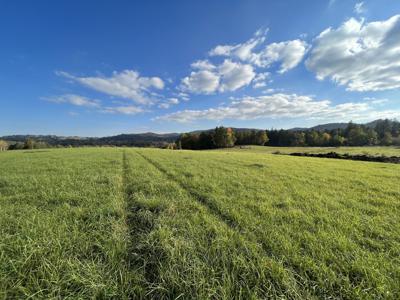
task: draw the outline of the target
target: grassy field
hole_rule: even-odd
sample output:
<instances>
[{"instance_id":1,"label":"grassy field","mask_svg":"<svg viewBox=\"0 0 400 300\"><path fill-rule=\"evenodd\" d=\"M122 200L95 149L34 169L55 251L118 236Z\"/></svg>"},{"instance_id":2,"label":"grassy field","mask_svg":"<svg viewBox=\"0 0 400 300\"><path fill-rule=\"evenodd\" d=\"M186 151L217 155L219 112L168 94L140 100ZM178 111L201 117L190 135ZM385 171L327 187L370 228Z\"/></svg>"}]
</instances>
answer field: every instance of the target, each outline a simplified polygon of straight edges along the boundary
<instances>
[{"instance_id":1,"label":"grassy field","mask_svg":"<svg viewBox=\"0 0 400 300\"><path fill-rule=\"evenodd\" d=\"M278 148L253 147L249 149L217 151L178 151L131 148L98 148L3 152L0 156L0 298L81 298L230 299L234 298L249 299L277 298L286 299L400 299L400 165L316 158L270 155ZM397 148L372 147L352 151L373 151L377 153L399 153ZM278 149L296 152L293 148Z\"/></svg>"},{"instance_id":2,"label":"grassy field","mask_svg":"<svg viewBox=\"0 0 400 300\"><path fill-rule=\"evenodd\" d=\"M400 146L378 146L356 147L283 147L261 146L238 146L228 149L219 149L215 151L241 152L256 153L268 153L270 154L278 152L285 154L296 152L321 153L336 152L340 154L366 154L374 156L379 156L383 155L388 156L400 156Z\"/></svg>"}]
</instances>

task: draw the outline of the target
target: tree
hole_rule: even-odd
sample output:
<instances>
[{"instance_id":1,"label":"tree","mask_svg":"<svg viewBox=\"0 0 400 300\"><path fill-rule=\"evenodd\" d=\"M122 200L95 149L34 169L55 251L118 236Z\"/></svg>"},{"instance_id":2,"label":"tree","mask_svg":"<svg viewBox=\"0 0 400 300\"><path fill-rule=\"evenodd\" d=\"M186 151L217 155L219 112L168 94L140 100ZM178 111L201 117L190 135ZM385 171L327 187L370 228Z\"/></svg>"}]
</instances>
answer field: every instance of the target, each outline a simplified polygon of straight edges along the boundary
<instances>
[{"instance_id":1,"label":"tree","mask_svg":"<svg viewBox=\"0 0 400 300\"><path fill-rule=\"evenodd\" d=\"M340 146L344 145L345 141L345 138L337 133L332 137L331 141L331 145L336 146Z\"/></svg>"},{"instance_id":2,"label":"tree","mask_svg":"<svg viewBox=\"0 0 400 300\"><path fill-rule=\"evenodd\" d=\"M202 149L211 149L215 147L213 142L213 138L212 133L208 132L202 132L199 136L199 148Z\"/></svg>"},{"instance_id":3,"label":"tree","mask_svg":"<svg viewBox=\"0 0 400 300\"><path fill-rule=\"evenodd\" d=\"M332 138L330 134L326 132L324 132L321 136L321 144L324 146L329 146L331 143L331 138Z\"/></svg>"},{"instance_id":4,"label":"tree","mask_svg":"<svg viewBox=\"0 0 400 300\"><path fill-rule=\"evenodd\" d=\"M379 139L383 139L385 135L386 132L391 132L392 128L392 123L390 120L386 119L384 120L378 120L375 125L375 131L377 132Z\"/></svg>"},{"instance_id":5,"label":"tree","mask_svg":"<svg viewBox=\"0 0 400 300\"><path fill-rule=\"evenodd\" d=\"M348 142L350 146L363 146L367 144L368 142L368 138L366 133L362 127L358 125L354 125L348 132Z\"/></svg>"},{"instance_id":6,"label":"tree","mask_svg":"<svg viewBox=\"0 0 400 300\"><path fill-rule=\"evenodd\" d=\"M0 151L4 151L8 149L8 145L9 146L7 142L3 140L0 140Z\"/></svg>"},{"instance_id":7,"label":"tree","mask_svg":"<svg viewBox=\"0 0 400 300\"><path fill-rule=\"evenodd\" d=\"M220 126L222 127L216 127L213 134L213 139L214 145L218 148L224 148L233 147L235 143L235 137L232 129L231 128L227 128Z\"/></svg>"},{"instance_id":8,"label":"tree","mask_svg":"<svg viewBox=\"0 0 400 300\"><path fill-rule=\"evenodd\" d=\"M389 132L385 132L383 138L381 140L381 144L384 145L388 146L392 144L393 143L393 139L391 133Z\"/></svg>"},{"instance_id":9,"label":"tree","mask_svg":"<svg viewBox=\"0 0 400 300\"><path fill-rule=\"evenodd\" d=\"M377 132L373 129L372 128L368 128L366 132L367 144L370 145L376 145L378 142L378 136Z\"/></svg>"},{"instance_id":10,"label":"tree","mask_svg":"<svg viewBox=\"0 0 400 300\"><path fill-rule=\"evenodd\" d=\"M321 142L320 136L318 131L313 130L311 131L306 133L306 144L309 146L318 146L322 143Z\"/></svg>"},{"instance_id":11,"label":"tree","mask_svg":"<svg viewBox=\"0 0 400 300\"><path fill-rule=\"evenodd\" d=\"M265 130L261 130L257 132L255 136L255 141L254 141L256 145L262 145L262 146L266 144L269 140L268 136Z\"/></svg>"},{"instance_id":12,"label":"tree","mask_svg":"<svg viewBox=\"0 0 400 300\"><path fill-rule=\"evenodd\" d=\"M185 133L180 136L178 143L180 143L182 149L199 149L199 134Z\"/></svg>"},{"instance_id":13,"label":"tree","mask_svg":"<svg viewBox=\"0 0 400 300\"><path fill-rule=\"evenodd\" d=\"M34 147L35 141L32 139L28 138L25 142L24 145L24 149L34 149Z\"/></svg>"},{"instance_id":14,"label":"tree","mask_svg":"<svg viewBox=\"0 0 400 300\"><path fill-rule=\"evenodd\" d=\"M11 144L8 149L11 150L19 150L24 149L24 143L18 142L17 143Z\"/></svg>"},{"instance_id":15,"label":"tree","mask_svg":"<svg viewBox=\"0 0 400 300\"><path fill-rule=\"evenodd\" d=\"M304 146L305 144L305 133L303 132L290 132L288 136L289 142L290 140L289 145L292 146Z\"/></svg>"}]
</instances>

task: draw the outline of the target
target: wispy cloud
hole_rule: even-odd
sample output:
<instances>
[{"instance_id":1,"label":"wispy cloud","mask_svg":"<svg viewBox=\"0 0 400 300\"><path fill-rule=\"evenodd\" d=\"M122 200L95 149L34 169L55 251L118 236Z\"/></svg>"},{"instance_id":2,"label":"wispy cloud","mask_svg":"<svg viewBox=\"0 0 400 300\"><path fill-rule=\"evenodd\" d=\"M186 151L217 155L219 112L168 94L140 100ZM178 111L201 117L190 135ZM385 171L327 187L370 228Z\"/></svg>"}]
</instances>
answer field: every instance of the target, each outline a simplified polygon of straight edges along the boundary
<instances>
[{"instance_id":1,"label":"wispy cloud","mask_svg":"<svg viewBox=\"0 0 400 300\"><path fill-rule=\"evenodd\" d=\"M164 83L162 79L158 77L141 77L137 71L130 70L126 70L121 72L113 72L111 77L78 77L62 71L57 71L56 74L72 80L82 85L97 91L111 96L115 96L131 100L139 104L149 105L155 102L153 90L162 90L164 87Z\"/></svg>"},{"instance_id":2,"label":"wispy cloud","mask_svg":"<svg viewBox=\"0 0 400 300\"><path fill-rule=\"evenodd\" d=\"M106 107L101 110L101 112L106 113L115 114L134 115L141 113L145 111L144 109L136 106L118 106L116 107Z\"/></svg>"},{"instance_id":3,"label":"wispy cloud","mask_svg":"<svg viewBox=\"0 0 400 300\"><path fill-rule=\"evenodd\" d=\"M45 97L41 98L47 101L60 104L63 103L79 106L93 108L98 108L102 105L100 100L92 99L78 95L72 94L68 94L64 95L51 97Z\"/></svg>"},{"instance_id":4,"label":"wispy cloud","mask_svg":"<svg viewBox=\"0 0 400 300\"><path fill-rule=\"evenodd\" d=\"M358 14L363 14L365 11L364 2L360 2L356 3L354 8L354 12Z\"/></svg>"},{"instance_id":5,"label":"wispy cloud","mask_svg":"<svg viewBox=\"0 0 400 300\"><path fill-rule=\"evenodd\" d=\"M176 105L180 103L179 99L175 98L170 98L165 101L159 104L158 107L163 109L167 109L171 107L172 105Z\"/></svg>"}]
</instances>

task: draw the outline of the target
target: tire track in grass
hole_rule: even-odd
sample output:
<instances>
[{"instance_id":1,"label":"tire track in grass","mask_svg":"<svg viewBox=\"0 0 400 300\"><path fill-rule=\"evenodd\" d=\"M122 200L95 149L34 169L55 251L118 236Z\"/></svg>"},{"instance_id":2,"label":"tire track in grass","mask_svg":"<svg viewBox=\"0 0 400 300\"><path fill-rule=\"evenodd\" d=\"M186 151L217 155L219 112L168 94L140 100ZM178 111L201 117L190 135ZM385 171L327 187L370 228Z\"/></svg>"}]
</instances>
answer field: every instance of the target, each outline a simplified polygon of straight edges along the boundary
<instances>
[{"instance_id":1,"label":"tire track in grass","mask_svg":"<svg viewBox=\"0 0 400 300\"><path fill-rule=\"evenodd\" d=\"M123 151L123 188L125 200L127 208L127 223L129 234L129 244L127 254L127 261L129 265L129 269L133 271L142 273L144 280L143 284L146 288L147 293L154 283L158 281L159 275L159 267L164 256L161 249L150 237L151 234L155 226L156 220L160 212L157 208L151 209L150 208L140 204L135 198L135 193L129 180L130 174L130 168L126 151Z\"/></svg>"},{"instance_id":2,"label":"tire track in grass","mask_svg":"<svg viewBox=\"0 0 400 300\"><path fill-rule=\"evenodd\" d=\"M241 230L241 227L233 217L229 215L224 212L212 201L203 195L199 193L187 185L170 173L158 163L147 157L141 153L135 152L162 173L170 180L176 183L184 190L193 198L202 204L207 207L207 209L215 215L221 221L228 225L228 227Z\"/></svg>"},{"instance_id":3,"label":"tire track in grass","mask_svg":"<svg viewBox=\"0 0 400 300\"><path fill-rule=\"evenodd\" d=\"M159 163L137 151L135 151L137 154L154 167L171 181L176 183L179 187L186 191L189 196L198 202L210 212L218 220L240 235L244 242L258 246L262 249L263 255L270 263L280 265L284 270L285 277L291 282L291 287L285 287L289 295L296 295L301 298L308 298L312 296L308 293L311 291L303 291L304 295L299 291L303 290L299 287L299 283L295 278L296 274L294 274L288 270L280 263L274 260L274 258L267 254L270 253L270 248L262 241L253 234L249 232L231 216L221 210L214 202L198 192L177 178L167 170Z\"/></svg>"},{"instance_id":4,"label":"tire track in grass","mask_svg":"<svg viewBox=\"0 0 400 300\"><path fill-rule=\"evenodd\" d=\"M174 182L185 191L187 192L189 196L197 201L219 220L233 230L239 233L246 241L260 245L264 252L266 256L270 258L269 253L271 253L270 247L267 245L254 234L250 232L234 219L234 217L223 211L217 206L215 202L198 192L193 188L186 184L171 173L159 163L146 156L139 152L135 152L139 155L145 160L166 176L170 180Z\"/></svg>"}]
</instances>

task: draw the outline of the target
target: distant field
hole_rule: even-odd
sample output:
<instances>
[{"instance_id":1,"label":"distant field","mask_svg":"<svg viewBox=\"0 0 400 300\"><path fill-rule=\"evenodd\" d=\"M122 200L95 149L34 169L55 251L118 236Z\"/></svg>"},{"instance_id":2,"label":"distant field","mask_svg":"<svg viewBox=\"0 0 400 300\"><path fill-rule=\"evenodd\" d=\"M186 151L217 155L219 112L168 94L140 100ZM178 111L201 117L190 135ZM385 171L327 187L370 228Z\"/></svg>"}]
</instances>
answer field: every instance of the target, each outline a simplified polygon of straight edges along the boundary
<instances>
[{"instance_id":1,"label":"distant field","mask_svg":"<svg viewBox=\"0 0 400 300\"><path fill-rule=\"evenodd\" d=\"M378 146L356 147L283 147L261 146L238 146L228 149L219 149L214 151L244 152L259 153L271 153L278 152L288 154L286 153L300 152L317 153L321 153L336 152L342 154L366 154L376 156L384 155L389 156L400 156L400 146Z\"/></svg>"},{"instance_id":2,"label":"distant field","mask_svg":"<svg viewBox=\"0 0 400 300\"><path fill-rule=\"evenodd\" d=\"M292 148L253 147L249 149L206 151L177 151L136 148L95 148L0 152L0 298L156 298L204 299L261 298L300 299L400 299L400 165L314 158L271 155L275 150L297 152ZM389 155L399 155L397 148L371 147L367 148L340 148L340 151L366 151ZM309 148L318 151L332 151L328 149Z\"/></svg>"}]
</instances>

